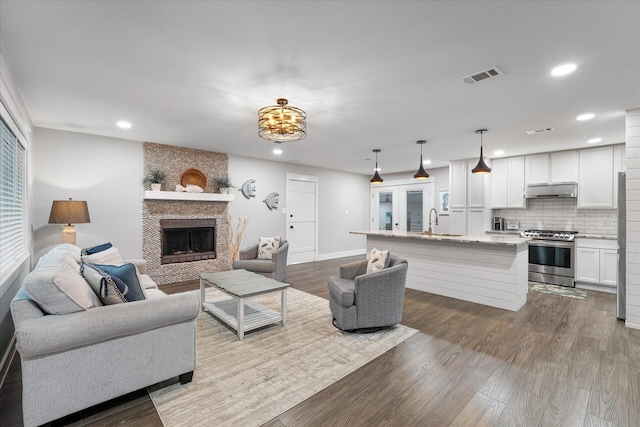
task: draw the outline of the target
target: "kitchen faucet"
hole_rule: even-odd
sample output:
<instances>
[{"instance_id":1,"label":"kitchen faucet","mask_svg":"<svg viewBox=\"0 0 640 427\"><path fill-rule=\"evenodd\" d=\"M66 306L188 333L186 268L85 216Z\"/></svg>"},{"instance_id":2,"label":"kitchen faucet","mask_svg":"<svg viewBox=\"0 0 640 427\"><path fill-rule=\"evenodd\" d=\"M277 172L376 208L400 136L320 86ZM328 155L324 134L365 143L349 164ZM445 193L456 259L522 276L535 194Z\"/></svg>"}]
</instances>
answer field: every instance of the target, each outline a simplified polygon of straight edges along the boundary
<instances>
[{"instance_id":1,"label":"kitchen faucet","mask_svg":"<svg viewBox=\"0 0 640 427\"><path fill-rule=\"evenodd\" d=\"M431 218L431 213L434 212L435 214L435 225L438 225L438 214L436 209L435 208L431 208L429 212L429 226L427 234L430 235L432 235L432 224L433 222Z\"/></svg>"}]
</instances>

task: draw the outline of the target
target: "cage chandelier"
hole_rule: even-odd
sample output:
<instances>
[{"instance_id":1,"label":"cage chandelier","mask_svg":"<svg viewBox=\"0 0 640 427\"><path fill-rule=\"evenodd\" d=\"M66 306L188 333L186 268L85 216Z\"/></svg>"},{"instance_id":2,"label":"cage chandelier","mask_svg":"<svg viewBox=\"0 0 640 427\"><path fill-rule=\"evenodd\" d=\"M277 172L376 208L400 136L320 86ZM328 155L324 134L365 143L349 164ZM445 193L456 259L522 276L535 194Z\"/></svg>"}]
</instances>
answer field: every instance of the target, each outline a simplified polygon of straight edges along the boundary
<instances>
[{"instance_id":1,"label":"cage chandelier","mask_svg":"<svg viewBox=\"0 0 640 427\"><path fill-rule=\"evenodd\" d=\"M294 107L288 105L288 99L280 98L275 102L279 105L268 106L258 110L258 135L263 138L277 143L290 142L302 139L306 137L306 113L301 109Z\"/></svg>"}]
</instances>

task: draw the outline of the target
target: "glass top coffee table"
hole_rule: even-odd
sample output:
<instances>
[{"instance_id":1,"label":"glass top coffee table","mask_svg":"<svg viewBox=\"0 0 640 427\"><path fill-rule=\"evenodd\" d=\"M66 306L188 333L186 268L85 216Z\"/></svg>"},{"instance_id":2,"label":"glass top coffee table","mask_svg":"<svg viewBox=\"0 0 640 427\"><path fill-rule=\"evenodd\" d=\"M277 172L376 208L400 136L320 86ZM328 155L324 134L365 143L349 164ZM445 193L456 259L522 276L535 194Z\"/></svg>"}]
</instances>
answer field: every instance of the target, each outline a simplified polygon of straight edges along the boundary
<instances>
[{"instance_id":1,"label":"glass top coffee table","mask_svg":"<svg viewBox=\"0 0 640 427\"><path fill-rule=\"evenodd\" d=\"M217 319L235 330L240 340L244 338L245 332L269 325L278 323L284 327L286 323L286 291L290 284L280 282L246 270L239 269L213 273L204 273L200 275L200 293L203 311L208 311ZM273 292L281 292L281 311L277 312L249 298ZM212 300L205 300L205 286L212 286L229 296Z\"/></svg>"}]
</instances>

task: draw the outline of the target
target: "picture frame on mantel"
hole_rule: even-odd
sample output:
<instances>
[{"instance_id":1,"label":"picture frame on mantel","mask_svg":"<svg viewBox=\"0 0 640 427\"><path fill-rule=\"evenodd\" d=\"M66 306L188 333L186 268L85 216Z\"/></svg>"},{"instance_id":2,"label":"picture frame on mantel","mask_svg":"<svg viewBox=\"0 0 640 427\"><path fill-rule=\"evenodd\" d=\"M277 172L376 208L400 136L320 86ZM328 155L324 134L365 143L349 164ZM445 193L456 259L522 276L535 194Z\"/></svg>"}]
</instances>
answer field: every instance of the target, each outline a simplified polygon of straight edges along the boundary
<instances>
[{"instance_id":1,"label":"picture frame on mantel","mask_svg":"<svg viewBox=\"0 0 640 427\"><path fill-rule=\"evenodd\" d=\"M450 198L449 190L438 190L438 202L437 209L439 215L449 215L450 209L450 204L449 206Z\"/></svg>"}]
</instances>

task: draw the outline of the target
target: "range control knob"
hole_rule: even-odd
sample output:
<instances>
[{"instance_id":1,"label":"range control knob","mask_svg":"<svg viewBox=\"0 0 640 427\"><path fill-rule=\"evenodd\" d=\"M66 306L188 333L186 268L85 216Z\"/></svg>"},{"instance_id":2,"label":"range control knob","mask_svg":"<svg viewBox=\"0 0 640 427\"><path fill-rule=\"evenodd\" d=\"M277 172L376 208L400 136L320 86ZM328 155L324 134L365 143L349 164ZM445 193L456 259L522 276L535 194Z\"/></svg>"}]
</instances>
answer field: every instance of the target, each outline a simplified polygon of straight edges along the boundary
<instances>
[{"instance_id":1,"label":"range control knob","mask_svg":"<svg viewBox=\"0 0 640 427\"><path fill-rule=\"evenodd\" d=\"M563 238L564 236L564 235L559 233L555 233L553 236L553 238L558 239Z\"/></svg>"}]
</instances>

